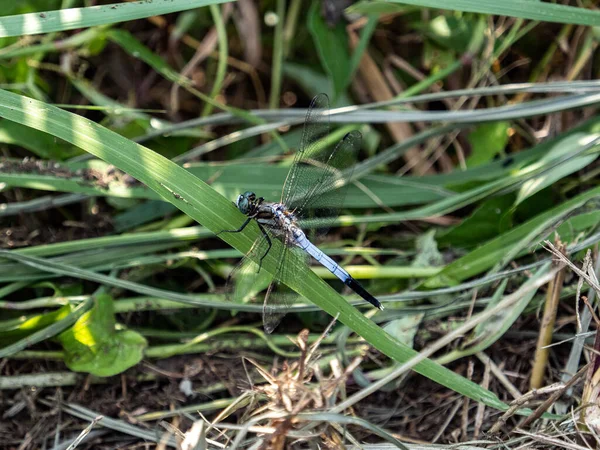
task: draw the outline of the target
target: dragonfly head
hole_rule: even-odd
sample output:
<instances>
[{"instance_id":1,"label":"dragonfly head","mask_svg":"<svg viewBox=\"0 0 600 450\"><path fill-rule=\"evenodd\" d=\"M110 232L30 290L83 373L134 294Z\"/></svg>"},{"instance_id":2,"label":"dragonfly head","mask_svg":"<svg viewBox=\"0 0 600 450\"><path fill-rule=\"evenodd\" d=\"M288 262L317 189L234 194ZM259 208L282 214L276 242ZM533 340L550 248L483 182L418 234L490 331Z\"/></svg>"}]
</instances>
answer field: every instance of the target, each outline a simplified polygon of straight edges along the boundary
<instances>
[{"instance_id":1,"label":"dragonfly head","mask_svg":"<svg viewBox=\"0 0 600 450\"><path fill-rule=\"evenodd\" d=\"M248 191L243 194L238 196L236 203L236 205L241 212L246 215L250 214L256 206L257 201L255 193L251 192L252 191Z\"/></svg>"}]
</instances>

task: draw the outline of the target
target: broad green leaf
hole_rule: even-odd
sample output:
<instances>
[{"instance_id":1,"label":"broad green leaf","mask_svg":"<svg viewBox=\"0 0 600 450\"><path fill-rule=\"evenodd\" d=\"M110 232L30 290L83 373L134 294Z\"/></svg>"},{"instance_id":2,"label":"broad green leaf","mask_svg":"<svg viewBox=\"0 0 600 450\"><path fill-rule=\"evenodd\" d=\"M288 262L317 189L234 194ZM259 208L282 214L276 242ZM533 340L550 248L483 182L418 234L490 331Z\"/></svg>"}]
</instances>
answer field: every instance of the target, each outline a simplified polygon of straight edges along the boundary
<instances>
[{"instance_id":1,"label":"broad green leaf","mask_svg":"<svg viewBox=\"0 0 600 450\"><path fill-rule=\"evenodd\" d=\"M417 252L411 266L416 267L421 267L440 266L444 264L443 258L437 247L437 243L435 239L435 230L433 229L417 237L416 242L416 248Z\"/></svg>"},{"instance_id":2,"label":"broad green leaf","mask_svg":"<svg viewBox=\"0 0 600 450\"><path fill-rule=\"evenodd\" d=\"M513 211L511 207L514 201L514 194L510 194L502 196L493 197L483 202L471 215L439 237L439 242L445 245L451 245L455 247L466 247L473 246L502 234L501 224L508 223ZM509 214L510 217L505 216Z\"/></svg>"},{"instance_id":3,"label":"broad green leaf","mask_svg":"<svg viewBox=\"0 0 600 450\"><path fill-rule=\"evenodd\" d=\"M569 158L569 154L577 154L579 150L597 139L599 135L581 133L577 133L557 142L551 150L534 164L523 169L521 172L529 171L536 167L559 160L563 160L560 164L556 165L550 170L539 175L525 182L519 191L515 203L517 205L529 197L568 175L580 170L590 164L598 157L598 153L587 155L582 155Z\"/></svg>"},{"instance_id":4,"label":"broad green leaf","mask_svg":"<svg viewBox=\"0 0 600 450\"><path fill-rule=\"evenodd\" d=\"M391 321L384 326L384 330L406 345L412 348L414 339L419 328L419 326L423 318L424 314L409 314L397 319Z\"/></svg>"},{"instance_id":5,"label":"broad green leaf","mask_svg":"<svg viewBox=\"0 0 600 450\"><path fill-rule=\"evenodd\" d=\"M68 316L72 309L70 305L66 305L52 312L35 315L28 318L22 322L19 321L14 323L12 327L8 328L3 328L0 337L0 341L3 346L7 345L32 334Z\"/></svg>"},{"instance_id":6,"label":"broad green leaf","mask_svg":"<svg viewBox=\"0 0 600 450\"><path fill-rule=\"evenodd\" d=\"M104 377L115 375L124 371L141 361L144 350L147 345L145 338L136 332L129 330L117 329L114 314L113 301L111 297L103 294L95 297L93 308L81 316L71 328L57 336L65 351L65 362L71 370L79 372L87 372L93 375Z\"/></svg>"},{"instance_id":7,"label":"broad green leaf","mask_svg":"<svg viewBox=\"0 0 600 450\"><path fill-rule=\"evenodd\" d=\"M474 26L473 21L468 17L463 17L459 18L454 16L446 15L438 15L426 24L426 29L427 35L440 46L454 51L458 53L462 53L466 51L472 39L472 33L478 28Z\"/></svg>"},{"instance_id":8,"label":"broad green leaf","mask_svg":"<svg viewBox=\"0 0 600 450\"><path fill-rule=\"evenodd\" d=\"M343 25L341 22L332 28L328 27L320 13L319 2L313 1L308 14L308 27L311 33L323 67L330 76L334 86L335 98L344 91L349 81L351 74L350 57L348 49L348 38Z\"/></svg>"},{"instance_id":9,"label":"broad green leaf","mask_svg":"<svg viewBox=\"0 0 600 450\"><path fill-rule=\"evenodd\" d=\"M53 337L69 327L85 313L91 308L91 298L84 301L69 311L61 310L67 314L60 317L54 317L46 326L31 333L19 340L0 349L0 358L11 356L33 345ZM13 254L5 250L0 250L0 253L9 254ZM24 321L15 321L15 324L20 324Z\"/></svg>"},{"instance_id":10,"label":"broad green leaf","mask_svg":"<svg viewBox=\"0 0 600 450\"><path fill-rule=\"evenodd\" d=\"M469 143L471 144L471 153L466 162L468 167L473 167L478 166L493 160L495 156L503 152L508 142L509 136L510 122L492 122L491 123L483 124L479 126L472 132L468 136Z\"/></svg>"},{"instance_id":11,"label":"broad green leaf","mask_svg":"<svg viewBox=\"0 0 600 450\"><path fill-rule=\"evenodd\" d=\"M600 25L600 11L578 7L552 3L524 0L470 0L395 0L368 2L363 0L349 8L349 11L364 13L364 14L378 12L382 7L392 4L409 5L486 14L509 16L540 21L596 26Z\"/></svg>"}]
</instances>

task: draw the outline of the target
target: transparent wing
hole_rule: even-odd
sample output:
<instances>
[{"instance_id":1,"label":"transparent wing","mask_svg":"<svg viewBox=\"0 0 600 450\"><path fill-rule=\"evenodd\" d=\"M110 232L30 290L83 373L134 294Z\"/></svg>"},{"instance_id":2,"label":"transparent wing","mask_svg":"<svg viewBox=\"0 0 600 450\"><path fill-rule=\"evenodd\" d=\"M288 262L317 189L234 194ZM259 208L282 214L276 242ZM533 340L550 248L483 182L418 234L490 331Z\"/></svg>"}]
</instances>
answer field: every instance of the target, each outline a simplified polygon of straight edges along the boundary
<instances>
[{"instance_id":1,"label":"transparent wing","mask_svg":"<svg viewBox=\"0 0 600 450\"><path fill-rule=\"evenodd\" d=\"M329 132L328 98L324 93L314 97L306 117L301 144L286 180L282 194L282 203L295 212L297 216L304 216L308 218L307 210L313 210L313 219L317 220L318 228L326 229L337 216L345 198L346 192L346 180L351 176L356 156L361 146L362 136L357 130L349 133L331 150L327 148L324 138Z\"/></svg>"},{"instance_id":2,"label":"transparent wing","mask_svg":"<svg viewBox=\"0 0 600 450\"><path fill-rule=\"evenodd\" d=\"M256 240L251 249L231 272L227 280L226 287L226 297L228 301L236 303L248 303L269 285L272 280L271 274L258 265L260 258L268 251L268 243L266 237L262 236Z\"/></svg>"},{"instance_id":3,"label":"transparent wing","mask_svg":"<svg viewBox=\"0 0 600 450\"><path fill-rule=\"evenodd\" d=\"M283 245L274 245L269 252L278 252L274 256L277 261L277 271L274 277L263 268L259 266L258 262L268 249L268 243L266 238L263 236L257 239L249 252L232 271L228 278L226 286L226 300L236 303L247 303L260 297L259 293L267 289L263 302L263 324L266 332L271 333L277 326L298 295L284 284L286 280L292 279L292 275L288 261L290 252L294 252L299 257L305 259L309 256L291 243L291 238L281 239ZM278 239L267 229L271 241Z\"/></svg>"},{"instance_id":4,"label":"transparent wing","mask_svg":"<svg viewBox=\"0 0 600 450\"><path fill-rule=\"evenodd\" d=\"M310 183L310 179L315 180L319 177L308 162L315 156L323 153L319 147L324 137L328 135L329 131L329 117L327 113L329 110L329 100L326 94L320 94L313 98L306 115L302 137L300 146L296 153L295 158L285 181L281 198L281 202L288 206L292 204L297 204L299 199L303 198L308 195L314 185Z\"/></svg>"},{"instance_id":5,"label":"transparent wing","mask_svg":"<svg viewBox=\"0 0 600 450\"><path fill-rule=\"evenodd\" d=\"M277 326L289 309L292 304L296 302L299 297L297 293L284 284L293 278L293 266L290 262L289 258L293 252L304 264L308 264L308 255L298 247L290 247L286 246L286 251L282 253L285 255L279 266L278 272L274 278L268 289L264 300L263 309L263 323L265 331L270 334Z\"/></svg>"},{"instance_id":6,"label":"transparent wing","mask_svg":"<svg viewBox=\"0 0 600 450\"><path fill-rule=\"evenodd\" d=\"M352 175L357 154L360 149L362 138L360 132L354 131L347 134L328 155L327 163L320 172L320 176L315 183L316 188L296 206L292 207L300 217L312 218L316 220L321 236L325 233L337 217L344 203L347 191L348 180ZM311 211L312 217L307 213Z\"/></svg>"}]
</instances>

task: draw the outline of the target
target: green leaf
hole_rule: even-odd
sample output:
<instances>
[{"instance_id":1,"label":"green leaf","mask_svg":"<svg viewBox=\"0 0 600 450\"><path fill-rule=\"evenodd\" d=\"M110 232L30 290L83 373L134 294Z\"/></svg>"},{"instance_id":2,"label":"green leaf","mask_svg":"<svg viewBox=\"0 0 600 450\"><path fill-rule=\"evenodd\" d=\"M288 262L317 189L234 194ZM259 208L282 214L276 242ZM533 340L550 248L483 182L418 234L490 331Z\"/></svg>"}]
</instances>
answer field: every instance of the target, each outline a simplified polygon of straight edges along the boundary
<instances>
[{"instance_id":1,"label":"green leaf","mask_svg":"<svg viewBox=\"0 0 600 450\"><path fill-rule=\"evenodd\" d=\"M435 239L435 229L433 229L419 236L416 240L416 247L417 253L411 265L413 267L421 267L440 266L444 264L443 258L441 254L438 250L437 243Z\"/></svg>"},{"instance_id":2,"label":"green leaf","mask_svg":"<svg viewBox=\"0 0 600 450\"><path fill-rule=\"evenodd\" d=\"M379 12L382 7L391 4L413 5L417 6L495 15L509 16L540 21L596 26L600 23L600 11L546 2L515 0L396 0L390 0L386 2L380 1L372 2L362 1L352 6L347 10L365 14Z\"/></svg>"},{"instance_id":3,"label":"green leaf","mask_svg":"<svg viewBox=\"0 0 600 450\"><path fill-rule=\"evenodd\" d=\"M113 301L111 297L103 294L96 297L93 308L81 316L73 326L59 335L58 338L65 350L65 362L72 371L85 372L98 376L105 377L118 374L138 363L142 359L144 350L148 344L145 338L136 332L129 330L117 330L114 316Z\"/></svg>"},{"instance_id":4,"label":"green leaf","mask_svg":"<svg viewBox=\"0 0 600 450\"><path fill-rule=\"evenodd\" d=\"M21 351L28 347L48 339L56 335L69 327L74 323L86 312L91 308L91 299L87 299L76 307L68 311L61 309L60 317L54 316L52 320L44 327L32 333L12 344L6 346L0 349L0 358L5 358ZM5 250L0 250L0 253L14 254ZM68 312L63 317L62 312ZM21 321L15 321L15 323L24 323Z\"/></svg>"},{"instance_id":5,"label":"green leaf","mask_svg":"<svg viewBox=\"0 0 600 450\"><path fill-rule=\"evenodd\" d=\"M308 16L308 27L311 33L323 67L330 76L334 86L335 98L345 90L352 72L350 62L350 57L347 44L348 39L343 25L341 22L332 28L328 27L321 15L318 2L313 1Z\"/></svg>"},{"instance_id":6,"label":"green leaf","mask_svg":"<svg viewBox=\"0 0 600 450\"><path fill-rule=\"evenodd\" d=\"M510 122L493 122L478 126L475 130L468 135L468 139L471 146L471 153L466 162L468 167L474 167L489 162L498 154L503 152L508 142L509 136L508 132L510 128Z\"/></svg>"},{"instance_id":7,"label":"green leaf","mask_svg":"<svg viewBox=\"0 0 600 450\"><path fill-rule=\"evenodd\" d=\"M515 247L525 242L528 248L531 243L526 241L531 238L530 233L534 233L539 230L538 239L542 239L544 230L550 233L558 221L563 220L566 215L574 212L600 197L600 188L594 188L571 199L511 230L498 236L464 256L447 265L440 273L428 280L424 285L428 288L436 288L456 284L470 277L481 273L499 262ZM577 215L560 226L570 226L575 229Z\"/></svg>"},{"instance_id":8,"label":"green leaf","mask_svg":"<svg viewBox=\"0 0 600 450\"><path fill-rule=\"evenodd\" d=\"M541 158L534 164L522 170L525 171L534 169L535 166L555 163L554 167L547 171L525 182L519 190L515 205L519 204L529 197L554 183L559 180L585 167L590 164L598 157L598 153L570 157L571 154L577 155L579 150L595 140L598 139L598 135L582 133L577 133L557 142L548 153ZM556 165L556 161L561 162Z\"/></svg>"},{"instance_id":9,"label":"green leaf","mask_svg":"<svg viewBox=\"0 0 600 450\"><path fill-rule=\"evenodd\" d=\"M427 23L426 30L427 35L440 46L454 51L461 54L467 50L472 39L473 32L478 29L469 17L463 17L459 18L454 16L439 15Z\"/></svg>"},{"instance_id":10,"label":"green leaf","mask_svg":"<svg viewBox=\"0 0 600 450\"><path fill-rule=\"evenodd\" d=\"M493 197L487 200L475 210L475 212L461 223L444 233L439 239L440 244L451 245L457 247L466 247L473 246L499 235L504 231L500 229L501 224L508 223L510 217L505 217L508 212L512 218L512 212L511 207L514 201L514 194L504 195L505 196Z\"/></svg>"},{"instance_id":11,"label":"green leaf","mask_svg":"<svg viewBox=\"0 0 600 450\"><path fill-rule=\"evenodd\" d=\"M82 152L75 148L65 146L64 142L59 141L55 138L47 134L17 123L5 120L0 121L0 142L7 144L18 145L30 151L39 157L56 160L63 160L74 156Z\"/></svg>"},{"instance_id":12,"label":"green leaf","mask_svg":"<svg viewBox=\"0 0 600 450\"><path fill-rule=\"evenodd\" d=\"M385 331L406 345L412 348L414 339L424 315L423 313L419 314L410 314L391 321L384 326Z\"/></svg>"},{"instance_id":13,"label":"green leaf","mask_svg":"<svg viewBox=\"0 0 600 450\"><path fill-rule=\"evenodd\" d=\"M0 340L3 346L10 344L29 335L63 319L68 316L72 309L70 305L66 305L57 310L47 313L35 315L22 322L14 323L12 327L2 329Z\"/></svg>"}]
</instances>

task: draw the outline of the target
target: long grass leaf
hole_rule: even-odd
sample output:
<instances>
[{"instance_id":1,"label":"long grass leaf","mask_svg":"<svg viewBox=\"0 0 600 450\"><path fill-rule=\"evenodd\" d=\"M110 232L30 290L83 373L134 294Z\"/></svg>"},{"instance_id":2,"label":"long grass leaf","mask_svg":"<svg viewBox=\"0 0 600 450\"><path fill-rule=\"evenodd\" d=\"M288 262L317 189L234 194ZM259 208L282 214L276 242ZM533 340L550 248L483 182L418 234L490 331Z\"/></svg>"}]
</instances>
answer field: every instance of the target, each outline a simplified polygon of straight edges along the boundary
<instances>
[{"instance_id":1,"label":"long grass leaf","mask_svg":"<svg viewBox=\"0 0 600 450\"><path fill-rule=\"evenodd\" d=\"M411 5L486 14L509 16L532 20L583 25L598 26L600 22L600 11L546 2L521 0L392 0L387 1L363 2L353 6L351 10L364 13L379 12L389 4Z\"/></svg>"},{"instance_id":2,"label":"long grass leaf","mask_svg":"<svg viewBox=\"0 0 600 450\"><path fill-rule=\"evenodd\" d=\"M144 1L118 3L101 6L95 6L80 8L72 8L59 10L0 17L0 37L18 36L63 31L94 26L116 23L186 10L216 4L225 3L231 0L146 0Z\"/></svg>"}]
</instances>

